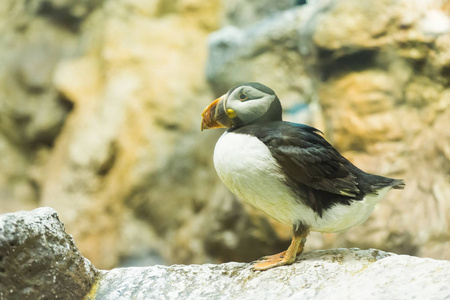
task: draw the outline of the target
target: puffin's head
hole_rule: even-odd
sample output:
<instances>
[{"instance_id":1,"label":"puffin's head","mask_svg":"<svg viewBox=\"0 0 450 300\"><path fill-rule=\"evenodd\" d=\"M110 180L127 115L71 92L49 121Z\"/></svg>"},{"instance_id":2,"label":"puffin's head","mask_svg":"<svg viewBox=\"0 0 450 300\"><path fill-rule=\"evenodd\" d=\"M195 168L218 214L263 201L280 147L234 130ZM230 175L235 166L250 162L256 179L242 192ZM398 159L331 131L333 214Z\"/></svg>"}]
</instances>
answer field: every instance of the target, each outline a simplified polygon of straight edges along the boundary
<instances>
[{"instance_id":1,"label":"puffin's head","mask_svg":"<svg viewBox=\"0 0 450 300\"><path fill-rule=\"evenodd\" d=\"M231 89L224 95L212 102L202 113L202 120L201 129L223 128L221 127L229 128L231 127L236 128L245 125L259 122L280 121L282 118L282 110L280 102L273 90L262 84L254 82L250 82L239 85Z\"/></svg>"}]
</instances>

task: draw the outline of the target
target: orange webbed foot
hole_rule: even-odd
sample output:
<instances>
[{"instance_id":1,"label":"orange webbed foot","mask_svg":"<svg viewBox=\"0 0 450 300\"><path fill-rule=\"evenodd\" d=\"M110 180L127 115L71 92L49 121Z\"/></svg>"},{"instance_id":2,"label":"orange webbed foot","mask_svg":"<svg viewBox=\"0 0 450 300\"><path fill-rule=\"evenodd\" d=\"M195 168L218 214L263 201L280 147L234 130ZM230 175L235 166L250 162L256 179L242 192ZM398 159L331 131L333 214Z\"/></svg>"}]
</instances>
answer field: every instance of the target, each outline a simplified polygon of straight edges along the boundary
<instances>
[{"instance_id":1,"label":"orange webbed foot","mask_svg":"<svg viewBox=\"0 0 450 300\"><path fill-rule=\"evenodd\" d=\"M292 264L295 260L296 256L296 254L288 256L287 254L286 256L287 251L283 251L283 252L273 255L264 257L259 260L253 265L253 269L261 271L280 266Z\"/></svg>"},{"instance_id":2,"label":"orange webbed foot","mask_svg":"<svg viewBox=\"0 0 450 300\"><path fill-rule=\"evenodd\" d=\"M264 271L275 267L292 264L295 260L298 254L302 253L306 239L306 238L309 233L309 228L305 227L295 228L291 244L287 250L274 255L264 257L257 261L253 266L253 270Z\"/></svg>"}]
</instances>

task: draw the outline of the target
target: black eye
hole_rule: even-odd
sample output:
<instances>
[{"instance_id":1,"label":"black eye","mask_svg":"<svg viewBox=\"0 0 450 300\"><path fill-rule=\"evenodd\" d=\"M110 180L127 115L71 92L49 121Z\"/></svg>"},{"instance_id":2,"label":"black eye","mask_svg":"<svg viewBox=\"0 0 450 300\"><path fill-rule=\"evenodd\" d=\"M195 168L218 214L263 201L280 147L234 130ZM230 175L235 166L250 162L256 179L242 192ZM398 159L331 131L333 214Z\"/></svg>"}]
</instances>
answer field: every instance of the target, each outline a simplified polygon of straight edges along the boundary
<instances>
[{"instance_id":1,"label":"black eye","mask_svg":"<svg viewBox=\"0 0 450 300\"><path fill-rule=\"evenodd\" d=\"M239 95L240 100L243 101L247 100L247 97L242 91Z\"/></svg>"}]
</instances>

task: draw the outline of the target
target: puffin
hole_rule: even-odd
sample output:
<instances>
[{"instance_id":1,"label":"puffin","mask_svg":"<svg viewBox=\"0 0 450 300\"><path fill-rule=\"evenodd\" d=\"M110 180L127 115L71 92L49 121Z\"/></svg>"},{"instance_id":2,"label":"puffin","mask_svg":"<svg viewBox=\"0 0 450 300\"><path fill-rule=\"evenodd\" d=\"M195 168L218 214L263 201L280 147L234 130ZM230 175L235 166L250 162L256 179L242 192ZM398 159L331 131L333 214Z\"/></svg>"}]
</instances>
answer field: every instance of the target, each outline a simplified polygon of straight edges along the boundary
<instances>
[{"instance_id":1,"label":"puffin","mask_svg":"<svg viewBox=\"0 0 450 300\"><path fill-rule=\"evenodd\" d=\"M239 198L255 207L281 223L292 225L293 230L292 241L287 250L277 254L263 257L253 264L253 269L261 271L293 263L298 255L302 253L309 231L328 233L343 231L364 222L373 211L378 201L391 189L403 189L405 185L403 179L394 179L367 173L357 167L344 157L322 136L322 132L311 126L289 122L282 120L282 107L279 99L272 89L260 83L250 82L235 86L225 94L208 105L202 113L201 129L228 128L215 144L214 155L214 166L219 177L228 189Z\"/></svg>"}]
</instances>

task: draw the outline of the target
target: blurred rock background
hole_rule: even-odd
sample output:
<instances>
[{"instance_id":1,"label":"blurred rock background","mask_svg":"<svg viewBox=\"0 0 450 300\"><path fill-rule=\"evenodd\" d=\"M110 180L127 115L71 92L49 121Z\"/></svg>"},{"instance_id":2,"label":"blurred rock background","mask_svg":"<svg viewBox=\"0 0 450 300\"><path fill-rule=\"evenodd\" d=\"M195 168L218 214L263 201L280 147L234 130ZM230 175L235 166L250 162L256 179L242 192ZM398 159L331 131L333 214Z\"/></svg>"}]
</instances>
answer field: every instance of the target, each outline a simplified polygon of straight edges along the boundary
<instances>
[{"instance_id":1,"label":"blurred rock background","mask_svg":"<svg viewBox=\"0 0 450 300\"><path fill-rule=\"evenodd\" d=\"M82 253L99 269L123 265L248 261L286 249L292 231L239 202L219 181L212 164L212 152L220 130L200 132L200 113L206 105L236 84L248 81L260 81L277 91L285 109L285 119L317 126L345 156L366 171L405 179L406 190L390 192L366 223L340 234L312 234L307 244L308 249L343 247L373 248L426 257L450 259L450 2L442 0L419 1L369 0L252 1L198 0L3 0L0 4L0 213L49 206L55 208Z\"/></svg>"}]
</instances>

